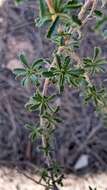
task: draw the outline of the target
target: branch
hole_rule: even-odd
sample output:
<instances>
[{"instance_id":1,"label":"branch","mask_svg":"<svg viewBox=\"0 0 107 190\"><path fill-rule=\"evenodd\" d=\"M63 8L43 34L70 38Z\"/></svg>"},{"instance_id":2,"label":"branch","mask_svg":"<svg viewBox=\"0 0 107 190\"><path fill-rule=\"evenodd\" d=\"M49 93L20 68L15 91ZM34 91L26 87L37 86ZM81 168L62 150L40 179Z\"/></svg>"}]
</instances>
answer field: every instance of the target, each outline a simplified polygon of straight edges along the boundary
<instances>
[{"instance_id":1,"label":"branch","mask_svg":"<svg viewBox=\"0 0 107 190\"><path fill-rule=\"evenodd\" d=\"M81 21L83 19L84 15L85 14L87 10L90 6L92 4L93 0L86 0L85 4L83 5L79 14L78 13L78 17Z\"/></svg>"},{"instance_id":2,"label":"branch","mask_svg":"<svg viewBox=\"0 0 107 190\"><path fill-rule=\"evenodd\" d=\"M22 176L24 176L35 183L39 185L41 185L46 188L48 186L44 184L39 181L38 181L30 176L28 175L24 172L18 169L15 169L20 173L24 175Z\"/></svg>"},{"instance_id":3,"label":"branch","mask_svg":"<svg viewBox=\"0 0 107 190\"><path fill-rule=\"evenodd\" d=\"M83 21L81 22L84 24L88 21L89 17L91 17L95 9L97 4L97 0L86 0L85 4L83 5L79 14L78 13L78 18ZM90 11L88 15L87 15L85 19L84 16L90 6L92 6Z\"/></svg>"},{"instance_id":4,"label":"branch","mask_svg":"<svg viewBox=\"0 0 107 190\"><path fill-rule=\"evenodd\" d=\"M48 78L46 78L44 82L42 94L44 96L48 95L47 94L49 83L50 82ZM46 143L44 135L42 135L42 141L43 147L46 147ZM44 128L44 120L41 116L40 121L40 126ZM52 63L48 69L49 71L50 69L50 68L54 66L56 61L56 58L54 58L52 62ZM50 160L47 156L46 161L49 167L50 163ZM60 47L59 47L57 53L60 54L60 52L64 49Z\"/></svg>"},{"instance_id":5,"label":"branch","mask_svg":"<svg viewBox=\"0 0 107 190\"><path fill-rule=\"evenodd\" d=\"M52 13L54 9L53 10L53 5L52 0L45 0L50 12L51 13Z\"/></svg>"},{"instance_id":6,"label":"branch","mask_svg":"<svg viewBox=\"0 0 107 190\"><path fill-rule=\"evenodd\" d=\"M55 12L53 4L53 1L52 3L53 0L45 0L46 3L49 9L49 11L52 15L52 20L54 21L56 18Z\"/></svg>"},{"instance_id":7,"label":"branch","mask_svg":"<svg viewBox=\"0 0 107 190\"><path fill-rule=\"evenodd\" d=\"M80 20L83 20L84 14L85 14L88 7L92 4L92 8L89 14L86 18L92 14L95 6L94 7L94 2L96 2L96 0L94 1L95 0L91 1L93 0L88 0L82 8L78 16ZM55 11L54 9L52 0L45 0L46 3L49 9L49 11L52 15L52 20L53 22L56 17ZM47 77L44 82L42 94L44 96L46 96L48 92L48 88L50 81ZM70 56L78 63L79 66L81 64L81 60L79 56L74 52L70 52ZM50 155L46 156L44 153L44 157L46 161L47 166L50 167L51 163L51 159ZM45 148L47 145L46 139L44 133L42 136L42 146ZM45 122L43 117L41 115L40 118L40 125L44 130L45 126ZM54 66L56 62L56 58L54 56L52 63L49 67L48 70L50 70L50 68ZM65 46L61 47L59 47L57 53L58 54L59 54L63 51L65 50ZM89 80L88 76L87 75L85 76L87 80ZM54 185L54 181L52 178L52 182ZM50 173L52 177L52 173L50 171ZM93 1L93 5L92 3Z\"/></svg>"},{"instance_id":8,"label":"branch","mask_svg":"<svg viewBox=\"0 0 107 190\"><path fill-rule=\"evenodd\" d=\"M98 0L93 0L92 7L90 11L90 12L84 20L83 23L84 25L92 15L95 9L96 9L97 1Z\"/></svg>"}]
</instances>

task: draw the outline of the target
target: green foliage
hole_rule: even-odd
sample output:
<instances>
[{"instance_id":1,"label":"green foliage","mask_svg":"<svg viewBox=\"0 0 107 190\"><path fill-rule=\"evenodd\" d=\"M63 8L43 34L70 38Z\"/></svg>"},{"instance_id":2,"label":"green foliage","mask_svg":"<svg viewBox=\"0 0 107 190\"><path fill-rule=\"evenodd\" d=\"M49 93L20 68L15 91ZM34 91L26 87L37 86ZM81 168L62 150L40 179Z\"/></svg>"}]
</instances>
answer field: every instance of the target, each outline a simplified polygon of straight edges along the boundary
<instances>
[{"instance_id":1,"label":"green foliage","mask_svg":"<svg viewBox=\"0 0 107 190\"><path fill-rule=\"evenodd\" d=\"M47 10L46 4L44 0L39 0L40 6L40 12L39 10L40 14L41 19L42 18L46 16L47 14L48 8Z\"/></svg>"},{"instance_id":2,"label":"green foliage","mask_svg":"<svg viewBox=\"0 0 107 190\"><path fill-rule=\"evenodd\" d=\"M94 11L94 12L96 16L101 17L103 16L103 13L101 11L97 10Z\"/></svg>"},{"instance_id":3,"label":"green foliage","mask_svg":"<svg viewBox=\"0 0 107 190\"><path fill-rule=\"evenodd\" d=\"M63 186L63 178L64 178L61 167L58 163L54 161L52 156L54 151L54 147L52 147L52 140L54 136L55 127L58 122L62 122L58 115L59 110L60 112L60 107L54 103L57 97L57 93L62 94L66 85L74 88L78 88L83 95L85 103L92 102L96 108L96 110L103 109L106 101L107 95L106 90L102 87L96 86L96 85L92 77L101 72L105 72L104 64L106 64L105 58L101 56L101 48L97 47L94 47L93 52L93 56L80 58L76 51L79 46L79 43L83 37L82 30L86 21L88 21L87 18L94 17L96 18L95 31L100 30L102 26L107 20L107 16L104 16L102 12L95 7L87 7L85 11L85 5L76 0L69 0L65 2L62 0L53 0L51 9L48 5L45 0L39 0L39 17L35 20L36 26L44 26L45 23L48 29L46 33L47 39L49 39L56 44L53 56L47 61L43 58L35 60L30 64L27 58L24 54L20 54L20 59L22 64L22 68L14 69L15 76L21 79L21 84L26 87L29 85L34 85L35 91L33 95L29 99L25 106L30 112L37 112L39 117L37 124L27 124L26 126L30 133L30 138L35 142L38 138L42 138L42 144L39 148L43 154L45 162L46 167L40 172L41 179L40 180L40 185L42 180L46 183L46 190L59 190L58 185ZM56 89L55 94L48 95L48 84L54 85ZM16 0L17 3L23 2L20 0ZM90 190L93 188L89 187Z\"/></svg>"},{"instance_id":4,"label":"green foliage","mask_svg":"<svg viewBox=\"0 0 107 190\"><path fill-rule=\"evenodd\" d=\"M35 20L37 26L40 26L44 24L48 21L48 22L52 22L51 23L48 30L47 37L50 38L52 34L56 33L55 28L56 30L56 28L59 24L61 22L65 24L69 25L73 24L71 25L75 27L78 25L80 26L82 24L78 17L76 15L72 14L73 15L68 14L68 15L66 14L67 10L69 14L69 10L77 9L81 7L82 5L81 3L77 3L79 2L75 0L71 1L66 2L68 3L62 3L62 0L55 0L53 1L54 13L52 14L50 14L47 8L47 6L45 6L45 2L40 0L40 16L39 18ZM54 16L55 16L55 20L53 22L51 18L53 16Z\"/></svg>"},{"instance_id":5,"label":"green foliage","mask_svg":"<svg viewBox=\"0 0 107 190\"><path fill-rule=\"evenodd\" d=\"M88 56L88 58L84 58L83 60L84 68L87 72L93 75L93 74L98 73L103 71L104 72L105 71L104 66L105 63L106 65L106 61L105 58L101 58L101 49L97 47L94 48L94 53L93 58L89 58Z\"/></svg>"},{"instance_id":6,"label":"green foliage","mask_svg":"<svg viewBox=\"0 0 107 190\"><path fill-rule=\"evenodd\" d=\"M40 114L42 114L46 111L45 110L49 111L48 110L51 112L53 112L53 111L52 107L49 106L49 102L52 101L53 97L54 99L54 95L50 96L45 96L40 93L42 92L36 91L36 93L31 97L30 98L30 99L26 105L26 107L30 110L28 111L33 111L40 110Z\"/></svg>"},{"instance_id":7,"label":"green foliage","mask_svg":"<svg viewBox=\"0 0 107 190\"><path fill-rule=\"evenodd\" d=\"M72 0L68 1L65 5L66 9L71 9L69 10L73 9L76 9L81 8L83 4L79 2L76 0Z\"/></svg>"},{"instance_id":8,"label":"green foliage","mask_svg":"<svg viewBox=\"0 0 107 190\"><path fill-rule=\"evenodd\" d=\"M52 81L53 79L55 84L56 82L59 90L59 93L61 93L64 89L65 84L68 83L70 85L78 86L78 84L82 81L80 80L84 79L84 70L80 68L72 68L70 64L71 61L69 56L65 57L61 55L60 57L57 53L55 56L56 56L56 65L49 70L50 71L43 72L43 75L46 77L48 77L52 79Z\"/></svg>"},{"instance_id":9,"label":"green foliage","mask_svg":"<svg viewBox=\"0 0 107 190\"><path fill-rule=\"evenodd\" d=\"M40 138L43 132L43 130L44 129L40 128L39 124L35 126L34 126L30 124L26 124L25 127L30 130L30 136L28 137L30 137L32 141L34 141L38 138Z\"/></svg>"},{"instance_id":10,"label":"green foliage","mask_svg":"<svg viewBox=\"0 0 107 190\"><path fill-rule=\"evenodd\" d=\"M43 68L44 63L45 65L45 60L43 59L34 60L32 64L30 65L25 55L23 54L21 54L20 57L21 62L23 66L23 68L19 68L14 70L14 74L15 73L17 77L22 77L21 84L26 87L30 84L30 83L35 85L38 86L39 84L39 79L41 76L41 75Z\"/></svg>"},{"instance_id":11,"label":"green foliage","mask_svg":"<svg viewBox=\"0 0 107 190\"><path fill-rule=\"evenodd\" d=\"M106 26L107 20L107 16L102 14L103 15L99 16L99 18L96 23L95 28L95 32L99 33L100 34L106 39L107 39L107 33Z\"/></svg>"},{"instance_id":12,"label":"green foliage","mask_svg":"<svg viewBox=\"0 0 107 190\"><path fill-rule=\"evenodd\" d=\"M52 35L55 30L57 24L59 20L59 16L57 16L54 21L54 23L53 21L48 31L47 36L49 38L51 38Z\"/></svg>"},{"instance_id":13,"label":"green foliage","mask_svg":"<svg viewBox=\"0 0 107 190\"><path fill-rule=\"evenodd\" d=\"M96 106L99 104L103 104L103 98L105 94L105 93L104 89L97 90L95 86L93 85L94 86L90 86L86 89L85 94L85 102L89 102L87 101L92 100Z\"/></svg>"}]
</instances>

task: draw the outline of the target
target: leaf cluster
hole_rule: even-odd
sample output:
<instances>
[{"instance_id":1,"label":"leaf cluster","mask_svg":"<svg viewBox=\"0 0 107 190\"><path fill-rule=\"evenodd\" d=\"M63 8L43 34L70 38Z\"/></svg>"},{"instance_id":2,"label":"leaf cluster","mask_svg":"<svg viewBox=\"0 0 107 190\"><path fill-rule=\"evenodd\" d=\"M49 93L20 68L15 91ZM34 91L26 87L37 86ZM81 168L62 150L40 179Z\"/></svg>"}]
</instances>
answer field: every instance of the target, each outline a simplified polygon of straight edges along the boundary
<instances>
[{"instance_id":1,"label":"leaf cluster","mask_svg":"<svg viewBox=\"0 0 107 190\"><path fill-rule=\"evenodd\" d=\"M71 65L71 60L69 56L64 57L63 55L59 56L58 54L55 55L56 59L56 63L54 67L50 67L52 68L48 71L43 72L43 75L46 77L51 78L52 81L53 79L55 84L56 83L58 87L59 91L60 94L64 89L65 84L73 85L74 86L78 86L80 83L82 79L83 81L84 77L84 70L81 68L73 68Z\"/></svg>"},{"instance_id":2,"label":"leaf cluster","mask_svg":"<svg viewBox=\"0 0 107 190\"><path fill-rule=\"evenodd\" d=\"M92 75L97 74L95 73L104 72L105 71L104 64L105 66L106 62L105 58L102 58L101 55L101 49L97 47L94 47L94 54L92 58L90 58L88 57L83 59L83 63L85 71L91 74Z\"/></svg>"},{"instance_id":3,"label":"leaf cluster","mask_svg":"<svg viewBox=\"0 0 107 190\"><path fill-rule=\"evenodd\" d=\"M39 80L41 77L41 73L43 69L43 66L45 63L44 59L42 59L34 60L32 64L30 65L27 58L23 53L22 55L21 53L20 58L23 68L20 68L14 69L14 73L17 77L21 77L22 78L21 82L22 86L23 86L27 87L30 83L35 85L38 86L39 84Z\"/></svg>"}]
</instances>

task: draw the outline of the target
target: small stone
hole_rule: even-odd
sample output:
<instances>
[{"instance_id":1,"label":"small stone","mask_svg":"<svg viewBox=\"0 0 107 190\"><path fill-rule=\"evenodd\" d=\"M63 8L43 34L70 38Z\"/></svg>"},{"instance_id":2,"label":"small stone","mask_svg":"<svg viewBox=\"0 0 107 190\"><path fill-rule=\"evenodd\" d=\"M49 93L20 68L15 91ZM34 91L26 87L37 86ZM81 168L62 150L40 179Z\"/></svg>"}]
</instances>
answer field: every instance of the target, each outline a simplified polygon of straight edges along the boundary
<instances>
[{"instance_id":1,"label":"small stone","mask_svg":"<svg viewBox=\"0 0 107 190\"><path fill-rule=\"evenodd\" d=\"M80 156L76 163L74 167L75 170L79 170L88 166L88 155L84 154Z\"/></svg>"}]
</instances>

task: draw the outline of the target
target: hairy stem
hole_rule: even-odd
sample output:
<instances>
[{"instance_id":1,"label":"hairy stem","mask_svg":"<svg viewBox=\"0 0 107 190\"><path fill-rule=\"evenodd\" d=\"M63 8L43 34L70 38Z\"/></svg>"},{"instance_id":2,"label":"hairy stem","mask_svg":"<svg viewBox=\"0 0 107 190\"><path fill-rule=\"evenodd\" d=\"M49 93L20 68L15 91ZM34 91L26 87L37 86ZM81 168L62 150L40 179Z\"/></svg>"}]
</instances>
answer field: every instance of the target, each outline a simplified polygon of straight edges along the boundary
<instances>
[{"instance_id":1,"label":"hairy stem","mask_svg":"<svg viewBox=\"0 0 107 190\"><path fill-rule=\"evenodd\" d=\"M46 78L44 82L43 88L42 95L45 96L47 95L49 83L50 82L49 79ZM50 13L54 14L55 12L53 7L52 0L45 0L49 9ZM52 163L51 157L49 153L48 156L44 154L44 157L46 161L47 166L50 167ZM42 136L42 144L43 148L46 148L47 144L47 140L44 134ZM45 122L43 118L42 117L41 115L40 117L40 126L43 128L45 128ZM53 175L53 174L50 170L49 174L50 173L53 186L54 188L55 183ZM48 69L49 71L51 67L53 67L56 61L55 58L54 58L51 65L50 65ZM55 15L52 15L52 20L54 21L56 17ZM60 48L59 48L57 53L61 52L60 51Z\"/></svg>"},{"instance_id":2,"label":"hairy stem","mask_svg":"<svg viewBox=\"0 0 107 190\"><path fill-rule=\"evenodd\" d=\"M84 25L92 15L95 9L97 4L97 0L86 0L84 5L82 6L81 10L78 15L78 18L82 21L82 25ZM89 13L86 17L87 18L84 18L86 11L87 13L88 7L89 9L91 5L91 9Z\"/></svg>"},{"instance_id":3,"label":"hairy stem","mask_svg":"<svg viewBox=\"0 0 107 190\"><path fill-rule=\"evenodd\" d=\"M83 5L79 14L78 13L78 18L81 20L83 20L84 14L85 14L87 10L90 6L92 4L93 0L86 0L85 4Z\"/></svg>"},{"instance_id":4,"label":"hairy stem","mask_svg":"<svg viewBox=\"0 0 107 190\"><path fill-rule=\"evenodd\" d=\"M95 9L96 9L97 1L98 0L93 0L92 7L90 11L90 12L84 20L83 23L84 25L92 15Z\"/></svg>"},{"instance_id":5,"label":"hairy stem","mask_svg":"<svg viewBox=\"0 0 107 190\"><path fill-rule=\"evenodd\" d=\"M45 0L49 9L49 10L51 14L54 10L52 0Z\"/></svg>"},{"instance_id":6,"label":"hairy stem","mask_svg":"<svg viewBox=\"0 0 107 190\"><path fill-rule=\"evenodd\" d=\"M52 17L51 17L53 21L57 18L56 17L55 11L53 5L53 0L45 0L46 3L49 9L49 11L52 15Z\"/></svg>"},{"instance_id":7,"label":"hairy stem","mask_svg":"<svg viewBox=\"0 0 107 190\"><path fill-rule=\"evenodd\" d=\"M86 21L87 22L88 19L92 14L96 6L96 0L87 0L83 6L79 14L78 13L78 18L83 21L83 25ZM45 0L45 2L46 2L49 9L50 13L52 13L52 20L54 21L55 17L56 19L55 11L54 9L52 0ZM47 96L48 91L48 87L50 82L48 78L46 78L44 82L42 94L43 96ZM75 60L78 64L79 65L81 64L81 60L79 56L74 52L70 52L70 54L71 58ZM52 162L50 154L49 153L47 157L44 152L44 156L47 166L50 167L52 163ZM47 146L47 140L44 134L42 136L42 144L43 148L46 148ZM44 130L45 126L45 122L42 116L40 116L40 125ZM64 51L66 51L66 49L64 45L63 47L59 47L57 51L57 54L59 54ZM92 6L91 10L89 14L84 20L84 16L87 10L92 4ZM50 70L50 68L54 66L56 62L56 58L54 58L51 65L49 66L48 70ZM52 172L50 170L50 174L52 177L52 183L54 186L54 181ZM88 76L86 75L87 80L89 80Z\"/></svg>"}]
</instances>

